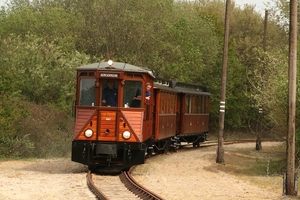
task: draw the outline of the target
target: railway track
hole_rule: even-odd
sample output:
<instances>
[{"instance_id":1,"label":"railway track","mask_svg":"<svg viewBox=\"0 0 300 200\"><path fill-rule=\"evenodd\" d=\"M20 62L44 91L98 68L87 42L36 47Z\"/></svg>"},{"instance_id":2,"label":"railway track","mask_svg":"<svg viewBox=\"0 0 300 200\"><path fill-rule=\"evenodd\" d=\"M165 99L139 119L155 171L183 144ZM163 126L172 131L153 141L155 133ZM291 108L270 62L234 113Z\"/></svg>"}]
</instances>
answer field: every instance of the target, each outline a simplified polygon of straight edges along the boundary
<instances>
[{"instance_id":1,"label":"railway track","mask_svg":"<svg viewBox=\"0 0 300 200\"><path fill-rule=\"evenodd\" d=\"M117 176L103 176L97 175L93 176L91 171L88 171L87 176L87 184L90 190L93 192L97 199L104 200L113 199L118 200L118 199L122 200L126 199L131 200L137 199L154 200L159 200L163 198L156 194L148 190L143 186L138 184L131 175L131 171L135 168L133 167L128 171L124 171ZM204 146L214 146L218 144L215 142L209 142ZM185 146L191 146L190 145ZM122 194L122 196L119 195Z\"/></svg>"},{"instance_id":2,"label":"railway track","mask_svg":"<svg viewBox=\"0 0 300 200\"><path fill-rule=\"evenodd\" d=\"M133 178L130 174L131 170L122 172L119 176L99 176L101 175L92 176L91 170L87 172L87 184L90 189L95 195L97 199L102 200L136 200L134 199L142 200L140 199L147 200L161 200L163 199L156 194L148 190L144 187L138 184Z\"/></svg>"},{"instance_id":3,"label":"railway track","mask_svg":"<svg viewBox=\"0 0 300 200\"><path fill-rule=\"evenodd\" d=\"M142 199L149 200L163 200L163 198L151 191L141 185L135 181L135 179L131 176L131 172L134 168L133 166L128 172L126 171L122 172L122 174L120 174L120 178L122 182L123 182L127 189Z\"/></svg>"}]
</instances>

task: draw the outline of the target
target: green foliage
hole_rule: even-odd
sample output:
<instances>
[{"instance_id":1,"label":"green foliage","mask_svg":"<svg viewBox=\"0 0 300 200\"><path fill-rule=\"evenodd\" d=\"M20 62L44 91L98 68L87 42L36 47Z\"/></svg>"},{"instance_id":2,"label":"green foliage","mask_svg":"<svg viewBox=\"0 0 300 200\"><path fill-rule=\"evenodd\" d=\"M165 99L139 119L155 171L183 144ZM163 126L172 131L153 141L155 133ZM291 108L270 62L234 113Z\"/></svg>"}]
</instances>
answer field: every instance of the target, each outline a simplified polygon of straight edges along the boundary
<instances>
[{"instance_id":1,"label":"green foliage","mask_svg":"<svg viewBox=\"0 0 300 200\"><path fill-rule=\"evenodd\" d=\"M271 123L271 127L275 128L277 133L285 133L286 131L287 114L286 110L287 106L287 95L288 87L287 76L288 64L284 54L280 51L274 51L269 53L265 53L260 49L256 49L257 56L257 65L252 67L247 70L248 79L251 85L251 96L254 101L252 106L258 110L259 105L263 108L264 118L268 119L268 123Z\"/></svg>"},{"instance_id":2,"label":"green foliage","mask_svg":"<svg viewBox=\"0 0 300 200\"><path fill-rule=\"evenodd\" d=\"M212 128L217 129L218 125L222 69L225 5L223 0L180 1L166 0L109 0L94 0L88 1L66 0L11 0L7 8L0 11L0 113L0 138L8 152L15 150L14 156L24 155L45 156L51 154L66 142L63 138L69 138L68 131L71 123L72 119L61 120L60 116L71 115L75 89L75 68L83 64L108 59L122 61L152 69L156 76L187 82L206 85L212 94L211 115ZM286 81L287 51L287 35L283 26L271 15L268 25L267 46L263 52L263 19L250 5L242 9L232 5L226 91L226 107L225 126L226 130L246 130L258 116L258 106L262 105L264 109L265 127L271 128L275 132L284 132L286 117L287 85ZM43 125L47 124L44 118L53 125L43 129L41 124L36 122L41 121ZM64 113L52 113L50 107ZM63 123L54 122L53 116L60 119ZM30 104L34 103L42 107L38 109ZM26 144L26 151L19 151ZM264 65L264 76L260 73ZM62 155L64 150L54 155ZM33 149L41 154L32 153ZM44 108L49 113L43 113Z\"/></svg>"},{"instance_id":3,"label":"green foliage","mask_svg":"<svg viewBox=\"0 0 300 200\"><path fill-rule=\"evenodd\" d=\"M0 103L0 137L2 132L6 137L11 137L15 135L15 133L19 131L20 129L20 124L21 120L29 114L28 111L24 105L22 100L18 94L1 94ZM4 80L2 78L0 81L1 84L1 80Z\"/></svg>"},{"instance_id":4,"label":"green foliage","mask_svg":"<svg viewBox=\"0 0 300 200\"><path fill-rule=\"evenodd\" d=\"M19 2L12 5L11 10L1 12L0 28L0 82L1 94L0 103L1 107L0 112L0 131L1 155L8 157L40 156L59 155L65 154L70 148L70 141L66 142L66 138L70 138L56 130L51 131L34 129L25 133L22 133L30 126L24 124L28 118L31 118L34 112L24 102L28 100L40 104L49 105L71 115L75 91L75 68L81 64L89 62L90 57L80 53L75 48L74 37L77 34L70 34L70 30L75 30L76 24L74 18L61 8L32 7L31 4L25 4ZM47 147L46 143L45 139L49 140L53 142L51 146ZM62 120L65 126L74 120L70 119L66 121ZM40 122L42 119L35 119L34 122ZM47 135L43 132L49 133L48 137L43 137ZM71 134L64 130L64 134ZM43 150L43 145L47 148ZM59 133L59 137L55 137Z\"/></svg>"},{"instance_id":5,"label":"green foliage","mask_svg":"<svg viewBox=\"0 0 300 200\"><path fill-rule=\"evenodd\" d=\"M48 1L41 1L15 0L10 4L10 9L8 13L3 18L0 22L1 29L0 30L0 34L2 38L8 36L12 33L15 35L19 36L23 39L25 37L30 33L34 34L38 38L42 38L47 43L53 43L60 46L64 51L70 51L74 50L75 46L74 41L77 35L76 31L78 28L80 22L81 22L74 12L70 12L62 7L57 6L53 0L52 3ZM72 30L74 34L70 34ZM60 1L56 1L57 3Z\"/></svg>"},{"instance_id":6,"label":"green foliage","mask_svg":"<svg viewBox=\"0 0 300 200\"><path fill-rule=\"evenodd\" d=\"M2 62L3 70L4 83L5 87L11 87L6 90L18 91L30 101L40 104L48 104L56 106L70 113L71 106L74 100L75 71L75 67L87 62L88 62L89 57L81 54L75 51L68 52L64 52L61 47L56 45L52 42L48 43L43 39L30 34L28 34L22 39L18 36L11 35L2 41L2 45L0 51L3 58Z\"/></svg>"},{"instance_id":7,"label":"green foliage","mask_svg":"<svg viewBox=\"0 0 300 200\"><path fill-rule=\"evenodd\" d=\"M19 125L20 129L12 135L6 134L0 134L0 155L1 155L7 158L30 157L42 157L40 158L48 157L67 156L71 148L71 143L74 130L74 119L61 112L59 112L50 107L26 102L25 105L30 111L30 115L19 121Z\"/></svg>"},{"instance_id":8,"label":"green foliage","mask_svg":"<svg viewBox=\"0 0 300 200\"><path fill-rule=\"evenodd\" d=\"M64 156L68 154L71 148L71 142L74 130L74 120L72 117L65 114L60 111L55 110L50 107L41 105L37 105L30 103L26 103L27 107L31 110L31 115L24 119L22 123L22 129L19 133L19 135L29 135L30 140L34 145L34 151L31 151L30 154L25 154L25 156L44 157L49 157Z\"/></svg>"},{"instance_id":9,"label":"green foliage","mask_svg":"<svg viewBox=\"0 0 300 200\"><path fill-rule=\"evenodd\" d=\"M32 155L32 152L34 152L34 143L30 140L29 135L19 136L12 137L8 135L0 135L0 154L5 158L15 158L24 157L30 155Z\"/></svg>"}]
</instances>

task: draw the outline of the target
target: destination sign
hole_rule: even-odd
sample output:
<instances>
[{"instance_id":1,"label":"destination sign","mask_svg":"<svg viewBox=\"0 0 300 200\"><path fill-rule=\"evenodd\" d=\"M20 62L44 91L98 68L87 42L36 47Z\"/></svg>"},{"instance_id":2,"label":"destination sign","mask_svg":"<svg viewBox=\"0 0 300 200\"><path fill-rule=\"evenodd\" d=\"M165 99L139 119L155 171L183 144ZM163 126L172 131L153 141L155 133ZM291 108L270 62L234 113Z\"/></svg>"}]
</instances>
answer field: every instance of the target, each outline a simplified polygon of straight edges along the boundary
<instances>
[{"instance_id":1,"label":"destination sign","mask_svg":"<svg viewBox=\"0 0 300 200\"><path fill-rule=\"evenodd\" d=\"M111 74L103 73L99 75L102 77L119 77L119 74Z\"/></svg>"}]
</instances>

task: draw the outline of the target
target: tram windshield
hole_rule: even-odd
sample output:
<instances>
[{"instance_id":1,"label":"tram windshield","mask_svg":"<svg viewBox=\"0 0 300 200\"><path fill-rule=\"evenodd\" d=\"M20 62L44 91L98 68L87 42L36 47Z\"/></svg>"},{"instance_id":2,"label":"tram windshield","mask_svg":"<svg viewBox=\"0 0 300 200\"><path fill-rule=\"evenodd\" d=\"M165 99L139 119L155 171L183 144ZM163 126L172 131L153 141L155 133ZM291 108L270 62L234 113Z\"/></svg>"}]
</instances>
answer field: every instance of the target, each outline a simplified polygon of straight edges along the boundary
<instances>
[{"instance_id":1,"label":"tram windshield","mask_svg":"<svg viewBox=\"0 0 300 200\"><path fill-rule=\"evenodd\" d=\"M80 88L79 92L80 92L79 96L80 100L79 99L79 104L85 106L94 106L96 101L96 96L95 81L97 80L93 79L81 79L80 82Z\"/></svg>"},{"instance_id":2,"label":"tram windshield","mask_svg":"<svg viewBox=\"0 0 300 200\"><path fill-rule=\"evenodd\" d=\"M113 80L104 80L106 81L101 81L102 88L101 99L101 104L102 106L113 107L117 107L118 105L118 82Z\"/></svg>"},{"instance_id":3,"label":"tram windshield","mask_svg":"<svg viewBox=\"0 0 300 200\"><path fill-rule=\"evenodd\" d=\"M141 101L141 97L145 90L143 90L141 81L135 81L127 80L124 82L123 101L123 106L126 108L141 108L142 106ZM118 107L118 86L119 82L115 80L104 80L100 82L100 104L101 106L114 107ZM84 106L95 106L99 105L96 101L96 94L97 94L95 85L96 79L92 78L84 78L80 80L79 99L79 105Z\"/></svg>"},{"instance_id":4,"label":"tram windshield","mask_svg":"<svg viewBox=\"0 0 300 200\"><path fill-rule=\"evenodd\" d=\"M126 80L124 86L124 100L123 98L124 106L125 108L132 107L136 108L140 108L141 106L141 102L142 86L142 82L140 81L136 81Z\"/></svg>"}]
</instances>

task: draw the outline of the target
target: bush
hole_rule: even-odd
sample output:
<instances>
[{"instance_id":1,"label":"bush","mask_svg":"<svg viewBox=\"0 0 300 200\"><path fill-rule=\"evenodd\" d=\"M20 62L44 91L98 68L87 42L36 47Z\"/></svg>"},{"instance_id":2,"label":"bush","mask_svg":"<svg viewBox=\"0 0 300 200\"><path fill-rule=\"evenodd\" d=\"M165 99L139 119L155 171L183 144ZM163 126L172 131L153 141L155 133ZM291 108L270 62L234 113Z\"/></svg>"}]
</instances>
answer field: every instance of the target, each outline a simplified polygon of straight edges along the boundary
<instances>
[{"instance_id":1,"label":"bush","mask_svg":"<svg viewBox=\"0 0 300 200\"><path fill-rule=\"evenodd\" d=\"M55 110L54 109L44 105L37 105L32 103L24 102L25 106L27 107L31 114L20 121L20 125L21 129L17 134L13 135L0 135L0 154L6 158L27 157L35 157L39 158L56 157L70 155L72 137L73 135L74 120L72 117L68 116L62 112Z\"/></svg>"},{"instance_id":2,"label":"bush","mask_svg":"<svg viewBox=\"0 0 300 200\"><path fill-rule=\"evenodd\" d=\"M34 144L30 141L28 133L27 135L21 136L16 136L14 137L6 135L1 135L0 138L0 152L3 157L10 158L15 158L20 157L25 154L31 154L31 153L34 149Z\"/></svg>"}]
</instances>

